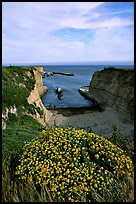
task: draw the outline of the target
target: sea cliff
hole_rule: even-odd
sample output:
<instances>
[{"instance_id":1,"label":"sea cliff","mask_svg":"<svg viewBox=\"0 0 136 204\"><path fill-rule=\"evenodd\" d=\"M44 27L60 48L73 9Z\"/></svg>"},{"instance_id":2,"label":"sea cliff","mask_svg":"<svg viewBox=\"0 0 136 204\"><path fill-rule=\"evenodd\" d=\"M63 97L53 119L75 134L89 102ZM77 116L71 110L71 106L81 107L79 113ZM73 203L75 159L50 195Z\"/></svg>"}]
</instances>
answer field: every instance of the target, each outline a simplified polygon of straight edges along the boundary
<instances>
[{"instance_id":1,"label":"sea cliff","mask_svg":"<svg viewBox=\"0 0 136 204\"><path fill-rule=\"evenodd\" d=\"M40 117L40 114L37 112L35 116L35 119L39 121L38 122L42 124L42 125L46 125L46 123L50 118L52 114L46 109L42 102L41 98L47 91L48 90L46 86L43 86L42 77L44 74L43 67L35 67L34 74L34 75L36 82L34 88L30 93L29 97L27 99L29 104L31 104L35 103L37 107L40 107L38 108L42 109L43 113L43 117Z\"/></svg>"},{"instance_id":2,"label":"sea cliff","mask_svg":"<svg viewBox=\"0 0 136 204\"><path fill-rule=\"evenodd\" d=\"M94 72L92 79L89 86L89 90L91 98L97 102L104 110L106 106L110 106L112 107L125 116L126 120L133 120L134 118L134 71L133 69L129 69L109 68L102 69L104 70Z\"/></svg>"},{"instance_id":3,"label":"sea cliff","mask_svg":"<svg viewBox=\"0 0 136 204\"><path fill-rule=\"evenodd\" d=\"M9 119L9 115L16 115L17 117L21 115L22 114L26 114L30 115L43 125L46 125L46 123L49 119L51 115L51 113L47 110L46 109L42 103L41 98L43 94L47 92L47 87L43 86L42 77L45 73L43 70L43 67L37 66L39 67L19 67L11 66L9 67L2 67L2 87L3 85L2 94L2 129L6 129L6 124Z\"/></svg>"}]
</instances>

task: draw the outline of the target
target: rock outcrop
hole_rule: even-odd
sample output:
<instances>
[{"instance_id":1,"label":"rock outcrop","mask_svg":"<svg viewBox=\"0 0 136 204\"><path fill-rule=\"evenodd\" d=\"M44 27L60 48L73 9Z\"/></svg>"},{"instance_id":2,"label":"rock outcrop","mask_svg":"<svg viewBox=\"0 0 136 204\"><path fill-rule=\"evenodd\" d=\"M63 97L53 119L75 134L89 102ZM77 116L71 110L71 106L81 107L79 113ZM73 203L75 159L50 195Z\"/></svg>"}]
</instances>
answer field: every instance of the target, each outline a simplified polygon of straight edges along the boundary
<instances>
[{"instance_id":1,"label":"rock outcrop","mask_svg":"<svg viewBox=\"0 0 136 204\"><path fill-rule=\"evenodd\" d=\"M134 118L134 70L132 69L118 69L114 68L110 69L111 68L103 69L105 70L97 71L93 74L92 79L90 83L89 90L91 98L97 102L104 110L106 106L110 106L114 108L127 117L124 117L129 120L133 120Z\"/></svg>"},{"instance_id":2,"label":"rock outcrop","mask_svg":"<svg viewBox=\"0 0 136 204\"><path fill-rule=\"evenodd\" d=\"M35 118L40 123L43 125L47 125L46 124L50 118L52 114L51 112L46 109L41 100L41 96L45 94L47 91L47 87L45 86L43 86L42 77L44 74L43 67L35 67L34 74L35 79L36 81L34 89L32 90L27 100L28 100L28 103L31 104L35 103L37 107L40 107L38 108L42 109L44 117L42 117L41 119L40 114L36 113Z\"/></svg>"},{"instance_id":3,"label":"rock outcrop","mask_svg":"<svg viewBox=\"0 0 136 204\"><path fill-rule=\"evenodd\" d=\"M17 109L15 105L13 106L15 107L7 108L6 107L5 111L2 111L2 129L6 129L6 122L8 119L8 114L11 113L17 115Z\"/></svg>"}]
</instances>

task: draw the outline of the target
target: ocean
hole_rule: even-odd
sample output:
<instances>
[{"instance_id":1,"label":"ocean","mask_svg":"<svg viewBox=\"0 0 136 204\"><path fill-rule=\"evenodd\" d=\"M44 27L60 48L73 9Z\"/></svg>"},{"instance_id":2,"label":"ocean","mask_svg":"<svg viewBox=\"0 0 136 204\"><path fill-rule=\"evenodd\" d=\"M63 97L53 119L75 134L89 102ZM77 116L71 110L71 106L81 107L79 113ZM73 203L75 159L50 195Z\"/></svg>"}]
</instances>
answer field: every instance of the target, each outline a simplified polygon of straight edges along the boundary
<instances>
[{"instance_id":1,"label":"ocean","mask_svg":"<svg viewBox=\"0 0 136 204\"><path fill-rule=\"evenodd\" d=\"M43 65L43 67L44 71L49 72L67 72L72 73L75 75L73 76L68 76L57 74L52 75L54 76L47 76L46 74L44 79L43 77L43 85L47 86L48 88L48 92L42 97L42 101L44 105L48 110L51 104L53 105L57 108L76 108L87 107L91 107L92 105L91 101L87 100L82 96L80 94L78 91L81 86L89 86L92 76L95 71L101 70L105 67L112 66L114 65ZM58 98L58 96L55 91L58 87L61 87L63 91L62 93L62 97ZM118 67L133 68L133 66L129 65L115 65L113 66Z\"/></svg>"}]
</instances>

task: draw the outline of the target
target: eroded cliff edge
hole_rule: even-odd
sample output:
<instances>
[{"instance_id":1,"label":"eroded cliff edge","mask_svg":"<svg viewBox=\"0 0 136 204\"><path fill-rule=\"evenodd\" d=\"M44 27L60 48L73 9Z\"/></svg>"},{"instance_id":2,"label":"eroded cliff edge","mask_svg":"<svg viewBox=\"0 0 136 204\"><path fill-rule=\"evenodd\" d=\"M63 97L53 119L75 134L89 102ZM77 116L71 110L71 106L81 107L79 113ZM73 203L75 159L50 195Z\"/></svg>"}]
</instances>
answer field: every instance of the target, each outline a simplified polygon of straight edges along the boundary
<instances>
[{"instance_id":1,"label":"eroded cliff edge","mask_svg":"<svg viewBox=\"0 0 136 204\"><path fill-rule=\"evenodd\" d=\"M103 69L105 70L97 71L93 74L92 79L89 86L89 90L91 98L94 100L105 110L106 106L110 106L114 108L124 116L126 120L133 121L134 117L134 69L128 69L108 68Z\"/></svg>"},{"instance_id":2,"label":"eroded cliff edge","mask_svg":"<svg viewBox=\"0 0 136 204\"><path fill-rule=\"evenodd\" d=\"M47 110L46 109L42 102L41 97L42 95L46 93L48 87L44 86L43 87L42 77L44 73L43 69L44 68L39 66L37 67L23 67L12 66L8 67L2 67L2 120L2 129L6 129L6 125L10 115L12 114L21 117L21 115L26 115L24 114L30 115L43 125L46 125L48 121L51 116L51 113Z\"/></svg>"},{"instance_id":3,"label":"eroded cliff edge","mask_svg":"<svg viewBox=\"0 0 136 204\"><path fill-rule=\"evenodd\" d=\"M42 118L38 112L37 112L35 116L35 119L39 121L38 122L42 124L42 125L46 125L46 121L47 123L50 117L51 117L51 113L46 109L42 102L41 97L42 96L47 92L47 87L45 86L43 86L42 77L44 74L43 67L35 67L34 71L34 75L36 82L34 88L30 93L29 98L28 96L27 100L29 104L33 104L35 103L37 108L38 106L41 110L42 108L43 113L43 117Z\"/></svg>"}]
</instances>

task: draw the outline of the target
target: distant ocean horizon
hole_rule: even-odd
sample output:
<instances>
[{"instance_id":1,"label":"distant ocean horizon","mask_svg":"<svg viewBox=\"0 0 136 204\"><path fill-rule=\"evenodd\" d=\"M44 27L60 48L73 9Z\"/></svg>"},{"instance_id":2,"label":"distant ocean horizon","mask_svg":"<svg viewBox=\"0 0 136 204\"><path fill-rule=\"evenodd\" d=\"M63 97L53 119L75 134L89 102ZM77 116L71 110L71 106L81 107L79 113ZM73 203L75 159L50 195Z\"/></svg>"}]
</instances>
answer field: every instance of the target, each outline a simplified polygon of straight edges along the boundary
<instances>
[{"instance_id":1,"label":"distant ocean horizon","mask_svg":"<svg viewBox=\"0 0 136 204\"><path fill-rule=\"evenodd\" d=\"M106 62L103 64L99 64L98 62L95 64L87 64L87 62L84 64L80 64L82 63L77 64L73 64L73 65L69 63L65 64L61 63L62 64L58 64L50 63L52 64L42 63L11 63L11 65L18 66L43 66L44 71L49 72L67 72L72 73L75 75L73 76L67 76L58 74L54 74L53 76L46 77L48 76L46 74L44 79L43 77L43 86L47 86L48 90L46 94L42 97L42 101L44 105L48 110L51 104L55 105L56 108L73 108L90 107L93 105L90 100L86 100L83 96L82 97L78 91L81 86L89 86L93 73L96 71L102 70L105 67L113 66L117 67L134 68L134 64L122 63L110 63ZM63 92L62 91L62 96L59 100L55 91L58 87L62 88ZM10 64L5 64L1 66L10 66Z\"/></svg>"},{"instance_id":2,"label":"distant ocean horizon","mask_svg":"<svg viewBox=\"0 0 136 204\"><path fill-rule=\"evenodd\" d=\"M31 62L27 63L28 62L24 63L15 63L17 62L13 63L14 62L8 63L2 63L2 66L8 66L12 65L19 66L24 66L24 65L28 66L32 66L47 65L109 65L107 66L115 65L113 66L124 65L122 66L127 65L134 66L134 62L132 61L84 61L78 62L79 61L75 62L33 62L29 63Z\"/></svg>"}]
</instances>

